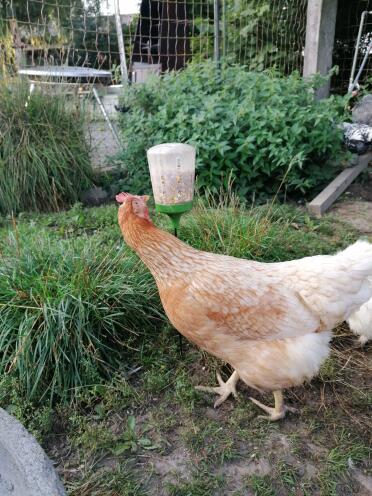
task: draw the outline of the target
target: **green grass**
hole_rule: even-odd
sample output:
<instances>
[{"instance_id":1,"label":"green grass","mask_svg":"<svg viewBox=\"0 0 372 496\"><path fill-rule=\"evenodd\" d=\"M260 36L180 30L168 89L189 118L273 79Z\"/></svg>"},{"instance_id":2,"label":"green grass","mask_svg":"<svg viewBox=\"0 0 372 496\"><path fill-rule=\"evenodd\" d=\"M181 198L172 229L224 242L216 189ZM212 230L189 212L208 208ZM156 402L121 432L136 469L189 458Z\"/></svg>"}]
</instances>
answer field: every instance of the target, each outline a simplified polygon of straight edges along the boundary
<instances>
[{"instance_id":1,"label":"green grass","mask_svg":"<svg viewBox=\"0 0 372 496\"><path fill-rule=\"evenodd\" d=\"M218 490L224 487L224 481L223 477L210 474L207 467L200 468L193 473L192 481L186 482L182 482L178 484L170 483L166 484L169 496L201 496L219 494Z\"/></svg>"},{"instance_id":2,"label":"green grass","mask_svg":"<svg viewBox=\"0 0 372 496\"><path fill-rule=\"evenodd\" d=\"M3 218L0 227L0 329L2 376L0 382L0 405L16 416L38 439L58 466L69 494L73 496L140 496L156 494L190 496L294 495L349 496L358 488L349 467L349 457L358 469L364 471L368 466L367 433L369 396L366 352L353 348L353 339L343 327L334 341L332 354L313 383L286 392L286 399L300 409L301 415L291 415L277 424L256 418L260 411L248 400L251 390L239 383L239 398L226 401L218 410L213 410L213 396L194 390L196 384L214 384L216 369L226 378L231 371L218 361L184 341L184 354L180 356L177 335L163 317L155 286L148 271L124 245L117 225L115 205L85 210L78 204L67 212L43 214L24 213L15 220ZM198 203L192 213L183 218L180 236L198 248L259 260L282 260L320 253L331 253L356 239L357 233L346 225L331 219L314 220L301 210L289 206L243 207L232 198L216 203ZM154 214L156 224L171 229L167 218ZM262 395L261 401L271 403L271 395Z\"/></svg>"},{"instance_id":3,"label":"green grass","mask_svg":"<svg viewBox=\"0 0 372 496\"><path fill-rule=\"evenodd\" d=\"M32 210L41 211L58 210L72 204L78 200L80 192L92 185L92 173L87 146L84 137L84 124L83 115L78 102L68 101L66 96L62 95L41 94L37 89L28 100L28 85L13 78L2 78L0 82L0 214L9 214Z\"/></svg>"},{"instance_id":4,"label":"green grass","mask_svg":"<svg viewBox=\"0 0 372 496\"><path fill-rule=\"evenodd\" d=\"M148 492L143 491L139 482L134 480L129 471L126 463L118 463L111 471L103 470L94 471L93 469L86 469L83 475L82 479L68 483L69 496L150 496Z\"/></svg>"},{"instance_id":5,"label":"green grass","mask_svg":"<svg viewBox=\"0 0 372 496\"><path fill-rule=\"evenodd\" d=\"M268 476L258 476L254 475L249 478L249 484L253 490L254 496L276 496L276 493Z\"/></svg>"},{"instance_id":6,"label":"green grass","mask_svg":"<svg viewBox=\"0 0 372 496\"><path fill-rule=\"evenodd\" d=\"M75 397L80 388L100 382L114 371L124 371L127 365L123 358L135 344L138 336L158 328L163 320L157 293L150 275L134 254L99 235L62 239L50 236L47 230L28 226L24 230L21 226L12 229L1 241L2 255L0 265L0 346L2 351L0 359L0 374L11 374L18 378L27 397L33 399L52 398L55 394L61 399Z\"/></svg>"},{"instance_id":7,"label":"green grass","mask_svg":"<svg viewBox=\"0 0 372 496\"><path fill-rule=\"evenodd\" d=\"M331 448L324 458L324 464L318 476L321 491L323 495L336 496L342 491L346 492L346 490L352 491L353 490L347 477L347 474L351 464L356 465L366 459L372 454L372 450L365 444L350 438L345 432L341 430L338 437L338 445Z\"/></svg>"}]
</instances>

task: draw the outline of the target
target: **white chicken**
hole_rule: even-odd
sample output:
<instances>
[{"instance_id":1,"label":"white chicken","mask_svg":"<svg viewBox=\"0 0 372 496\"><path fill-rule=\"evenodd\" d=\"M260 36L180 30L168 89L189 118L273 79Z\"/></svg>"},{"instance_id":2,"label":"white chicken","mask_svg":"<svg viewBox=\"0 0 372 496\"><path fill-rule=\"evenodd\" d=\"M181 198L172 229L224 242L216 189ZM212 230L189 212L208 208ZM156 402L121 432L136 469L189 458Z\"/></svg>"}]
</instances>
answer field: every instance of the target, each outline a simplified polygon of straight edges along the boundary
<instances>
[{"instance_id":1,"label":"white chicken","mask_svg":"<svg viewBox=\"0 0 372 496\"><path fill-rule=\"evenodd\" d=\"M359 341L362 347L369 341L372 340L372 297L369 301L364 304L356 311L351 315L347 321L352 332L359 336Z\"/></svg>"}]
</instances>

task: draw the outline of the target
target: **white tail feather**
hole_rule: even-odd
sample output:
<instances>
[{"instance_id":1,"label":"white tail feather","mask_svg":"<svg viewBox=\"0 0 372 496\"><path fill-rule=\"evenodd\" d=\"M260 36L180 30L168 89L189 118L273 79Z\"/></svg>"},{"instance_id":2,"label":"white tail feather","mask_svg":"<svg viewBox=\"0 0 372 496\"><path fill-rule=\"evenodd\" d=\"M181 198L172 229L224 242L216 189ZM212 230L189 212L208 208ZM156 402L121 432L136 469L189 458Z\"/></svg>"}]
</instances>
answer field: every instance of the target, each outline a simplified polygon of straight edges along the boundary
<instances>
[{"instance_id":1,"label":"white tail feather","mask_svg":"<svg viewBox=\"0 0 372 496\"><path fill-rule=\"evenodd\" d=\"M356 311L349 317L348 322L350 328L355 334L360 336L359 340L363 346L365 344L372 339L372 299L364 304Z\"/></svg>"}]
</instances>

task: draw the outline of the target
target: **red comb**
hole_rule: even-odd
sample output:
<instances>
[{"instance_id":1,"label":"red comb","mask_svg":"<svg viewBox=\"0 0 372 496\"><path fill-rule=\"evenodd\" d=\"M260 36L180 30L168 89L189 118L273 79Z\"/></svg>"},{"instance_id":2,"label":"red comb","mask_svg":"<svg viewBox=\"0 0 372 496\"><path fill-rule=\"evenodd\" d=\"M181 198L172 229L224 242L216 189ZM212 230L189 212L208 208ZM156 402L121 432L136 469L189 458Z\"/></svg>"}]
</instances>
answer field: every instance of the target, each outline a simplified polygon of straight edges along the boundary
<instances>
[{"instance_id":1,"label":"red comb","mask_svg":"<svg viewBox=\"0 0 372 496\"><path fill-rule=\"evenodd\" d=\"M120 203L124 203L127 199L133 197L133 195L129 193L123 192L122 192L117 195L116 196L116 201Z\"/></svg>"}]
</instances>

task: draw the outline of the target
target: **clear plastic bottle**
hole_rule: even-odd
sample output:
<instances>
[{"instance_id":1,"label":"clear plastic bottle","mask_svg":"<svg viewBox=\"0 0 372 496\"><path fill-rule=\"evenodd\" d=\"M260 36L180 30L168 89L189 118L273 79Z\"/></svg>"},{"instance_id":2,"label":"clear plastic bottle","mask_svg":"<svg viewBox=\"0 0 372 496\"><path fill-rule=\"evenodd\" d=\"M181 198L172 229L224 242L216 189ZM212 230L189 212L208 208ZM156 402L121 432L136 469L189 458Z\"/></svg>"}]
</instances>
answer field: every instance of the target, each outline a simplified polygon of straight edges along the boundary
<instances>
[{"instance_id":1,"label":"clear plastic bottle","mask_svg":"<svg viewBox=\"0 0 372 496\"><path fill-rule=\"evenodd\" d=\"M153 147L148 150L147 154L154 197L156 205L164 205L168 206L193 202L195 173L195 159L196 155L195 148L189 144L171 143L165 143Z\"/></svg>"}]
</instances>

